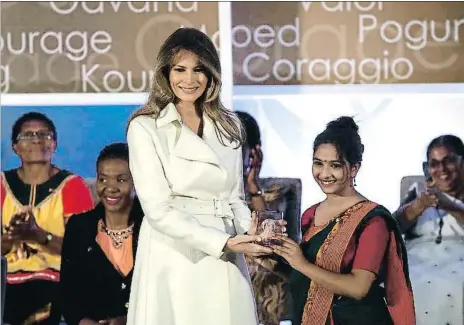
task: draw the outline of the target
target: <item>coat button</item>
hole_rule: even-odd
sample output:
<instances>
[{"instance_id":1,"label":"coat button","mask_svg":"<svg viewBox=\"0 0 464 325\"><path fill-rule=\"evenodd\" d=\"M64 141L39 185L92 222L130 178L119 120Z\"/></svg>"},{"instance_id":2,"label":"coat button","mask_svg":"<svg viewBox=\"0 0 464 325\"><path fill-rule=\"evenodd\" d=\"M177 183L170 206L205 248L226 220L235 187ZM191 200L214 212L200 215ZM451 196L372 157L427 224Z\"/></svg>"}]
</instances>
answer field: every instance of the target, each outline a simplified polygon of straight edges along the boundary
<instances>
[{"instance_id":1,"label":"coat button","mask_svg":"<svg viewBox=\"0 0 464 325\"><path fill-rule=\"evenodd\" d=\"M121 289L125 289L126 288L126 284L124 283L121 284Z\"/></svg>"},{"instance_id":2,"label":"coat button","mask_svg":"<svg viewBox=\"0 0 464 325\"><path fill-rule=\"evenodd\" d=\"M129 308L129 302L126 302L125 307L125 308Z\"/></svg>"}]
</instances>

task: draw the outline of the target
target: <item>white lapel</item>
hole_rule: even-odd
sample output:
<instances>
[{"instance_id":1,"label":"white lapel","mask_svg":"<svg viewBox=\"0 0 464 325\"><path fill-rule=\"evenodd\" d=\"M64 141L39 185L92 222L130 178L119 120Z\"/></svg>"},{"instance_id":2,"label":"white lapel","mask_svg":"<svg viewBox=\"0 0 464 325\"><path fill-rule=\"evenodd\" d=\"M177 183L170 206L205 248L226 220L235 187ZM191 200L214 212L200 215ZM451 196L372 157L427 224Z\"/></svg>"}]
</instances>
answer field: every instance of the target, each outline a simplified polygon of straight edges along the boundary
<instances>
[{"instance_id":1,"label":"white lapel","mask_svg":"<svg viewBox=\"0 0 464 325\"><path fill-rule=\"evenodd\" d=\"M204 133L206 141L201 138L188 127L181 124L181 118L174 104L170 103L163 110L157 121L157 126L161 127L167 124L171 123L176 127L177 133L176 140L174 145L173 154L177 157L188 160L206 162L217 166L223 169L223 167L219 158L213 149L215 149L214 140L216 137L213 125L205 115L204 118ZM212 148L209 144L214 145Z\"/></svg>"},{"instance_id":2,"label":"white lapel","mask_svg":"<svg viewBox=\"0 0 464 325\"><path fill-rule=\"evenodd\" d=\"M221 166L220 160L216 154L210 146L202 139L189 128L186 125L181 127L180 135L175 145L174 149L174 153L177 157L189 160L200 161L213 164L219 166Z\"/></svg>"},{"instance_id":3,"label":"white lapel","mask_svg":"<svg viewBox=\"0 0 464 325\"><path fill-rule=\"evenodd\" d=\"M169 103L163 110L161 110L160 114L156 121L157 127L160 128L166 125L175 121L181 123L181 118L174 104L173 103Z\"/></svg>"}]
</instances>

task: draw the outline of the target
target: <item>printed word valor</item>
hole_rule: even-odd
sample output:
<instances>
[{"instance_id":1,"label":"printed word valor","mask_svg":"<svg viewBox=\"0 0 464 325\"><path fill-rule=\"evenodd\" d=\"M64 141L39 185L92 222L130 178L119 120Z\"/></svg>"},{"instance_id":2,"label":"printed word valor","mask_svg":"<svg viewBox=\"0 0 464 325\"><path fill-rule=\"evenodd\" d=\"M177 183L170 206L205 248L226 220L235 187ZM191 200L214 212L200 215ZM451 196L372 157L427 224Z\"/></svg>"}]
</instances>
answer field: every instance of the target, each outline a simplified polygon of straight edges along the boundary
<instances>
[{"instance_id":1,"label":"printed word valor","mask_svg":"<svg viewBox=\"0 0 464 325\"><path fill-rule=\"evenodd\" d=\"M352 11L365 12L374 11L372 10L383 11L383 5L382 1L372 1L360 2L356 1L352 2L339 1L329 2L324 1L320 2L303 1L301 3L303 8L305 12L309 12L314 5L319 5L327 12L347 12Z\"/></svg>"}]
</instances>

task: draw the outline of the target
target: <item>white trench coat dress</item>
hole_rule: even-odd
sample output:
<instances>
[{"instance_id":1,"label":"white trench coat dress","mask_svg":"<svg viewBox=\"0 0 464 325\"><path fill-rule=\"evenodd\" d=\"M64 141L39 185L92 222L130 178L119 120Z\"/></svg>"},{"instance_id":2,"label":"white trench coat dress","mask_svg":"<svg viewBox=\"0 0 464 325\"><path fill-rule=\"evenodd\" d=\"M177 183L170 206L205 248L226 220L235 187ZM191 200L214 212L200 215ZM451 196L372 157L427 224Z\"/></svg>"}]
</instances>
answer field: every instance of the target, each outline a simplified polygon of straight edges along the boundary
<instances>
[{"instance_id":1,"label":"white trench coat dress","mask_svg":"<svg viewBox=\"0 0 464 325\"><path fill-rule=\"evenodd\" d=\"M211 121L205 115L203 139L182 123L174 104L169 104L162 111L158 119L142 116L136 117L129 125L127 137L129 147L130 167L136 191L145 214L140 232L131 290L127 320L127 325L258 325L253 294L243 254L223 253L224 246L231 235L242 234L248 230L251 222L251 214L244 199L241 149L234 149L233 145L225 146L220 143Z\"/></svg>"}]
</instances>

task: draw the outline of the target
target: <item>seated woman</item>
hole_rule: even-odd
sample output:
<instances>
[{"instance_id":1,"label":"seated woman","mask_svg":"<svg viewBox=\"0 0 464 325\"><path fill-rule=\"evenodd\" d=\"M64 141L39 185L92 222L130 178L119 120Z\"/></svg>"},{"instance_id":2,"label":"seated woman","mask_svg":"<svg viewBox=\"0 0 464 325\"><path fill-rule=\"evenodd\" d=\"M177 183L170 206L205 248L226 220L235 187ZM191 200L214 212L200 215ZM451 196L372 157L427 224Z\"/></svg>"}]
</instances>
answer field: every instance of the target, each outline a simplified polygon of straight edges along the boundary
<instances>
[{"instance_id":1,"label":"seated woman","mask_svg":"<svg viewBox=\"0 0 464 325\"><path fill-rule=\"evenodd\" d=\"M385 208L368 200L355 189L355 178L360 168L364 148L358 133L358 128L352 118L342 117L329 123L325 130L315 138L312 172L315 180L325 194L326 199L307 210L303 215L302 225L303 239L300 245L285 236L278 236L282 241L282 245L273 245L274 252L285 259L293 269L289 282L294 306L294 325L415 325L413 297L409 283L406 254L400 232L396 222Z\"/></svg>"},{"instance_id":2,"label":"seated woman","mask_svg":"<svg viewBox=\"0 0 464 325\"><path fill-rule=\"evenodd\" d=\"M97 159L97 173L96 190L101 202L94 209L86 213L71 217L66 228L63 245L61 272L61 293L63 314L67 325L86 325L101 324L122 325L126 323L126 317L138 236L143 214L139 201L134 196L133 182L129 169L128 161L129 157L127 144L117 143L108 146L103 149Z\"/></svg>"},{"instance_id":3,"label":"seated woman","mask_svg":"<svg viewBox=\"0 0 464 325\"><path fill-rule=\"evenodd\" d=\"M410 274L415 297L417 320L417 325L442 324L464 324L463 304L464 270L464 145L461 139L452 135L443 135L431 141L427 149L427 162L424 170L428 177L425 186L416 186L414 191L408 195L408 199L394 214L406 235ZM433 299L429 294L433 292Z\"/></svg>"},{"instance_id":4,"label":"seated woman","mask_svg":"<svg viewBox=\"0 0 464 325\"><path fill-rule=\"evenodd\" d=\"M6 171L1 176L1 210L2 226L1 253L6 257L8 270L3 322L13 325L34 324L58 324L62 312L54 306L59 292L60 269L62 238L65 231L65 225L70 215L84 212L94 207L90 191L82 178L52 164L52 159L57 147L57 132L54 123L45 115L35 112L23 114L13 125L11 138L13 150L21 160L21 167Z\"/></svg>"},{"instance_id":5,"label":"seated woman","mask_svg":"<svg viewBox=\"0 0 464 325\"><path fill-rule=\"evenodd\" d=\"M261 325L283 325L290 324L289 321L291 313L291 302L285 289L286 281L288 274L286 274L287 268L283 267L280 259L264 257L260 258L252 258L246 257L255 297L259 321ZM246 141L242 147L245 192L249 206L252 211L256 211L269 209L269 203L274 203L272 208L275 208L276 202L282 200L279 191L273 191L268 197L272 196L272 200L266 200L265 194L260 185L259 176L263 157L261 149L261 137L259 127L255 119L247 113L238 111L237 114L246 132Z\"/></svg>"}]
</instances>

